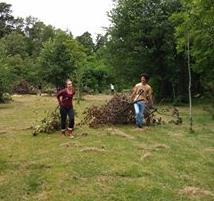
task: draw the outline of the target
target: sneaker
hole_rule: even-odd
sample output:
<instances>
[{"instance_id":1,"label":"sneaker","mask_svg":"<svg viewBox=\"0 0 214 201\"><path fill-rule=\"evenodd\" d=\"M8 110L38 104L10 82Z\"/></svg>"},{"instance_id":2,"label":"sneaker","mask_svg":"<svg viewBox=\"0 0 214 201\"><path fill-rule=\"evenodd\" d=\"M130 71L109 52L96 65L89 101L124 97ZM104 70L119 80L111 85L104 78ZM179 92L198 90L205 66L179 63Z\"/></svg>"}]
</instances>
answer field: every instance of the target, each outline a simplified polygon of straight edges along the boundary
<instances>
[{"instance_id":1,"label":"sneaker","mask_svg":"<svg viewBox=\"0 0 214 201\"><path fill-rule=\"evenodd\" d=\"M68 137L73 138L72 131L73 133L73 129L68 128L67 131L67 136L70 136Z\"/></svg>"},{"instance_id":2,"label":"sneaker","mask_svg":"<svg viewBox=\"0 0 214 201\"><path fill-rule=\"evenodd\" d=\"M61 130L61 134L63 135L66 135L66 130Z\"/></svg>"},{"instance_id":3,"label":"sneaker","mask_svg":"<svg viewBox=\"0 0 214 201\"><path fill-rule=\"evenodd\" d=\"M70 135L69 138L72 139L75 137L72 135Z\"/></svg>"}]
</instances>

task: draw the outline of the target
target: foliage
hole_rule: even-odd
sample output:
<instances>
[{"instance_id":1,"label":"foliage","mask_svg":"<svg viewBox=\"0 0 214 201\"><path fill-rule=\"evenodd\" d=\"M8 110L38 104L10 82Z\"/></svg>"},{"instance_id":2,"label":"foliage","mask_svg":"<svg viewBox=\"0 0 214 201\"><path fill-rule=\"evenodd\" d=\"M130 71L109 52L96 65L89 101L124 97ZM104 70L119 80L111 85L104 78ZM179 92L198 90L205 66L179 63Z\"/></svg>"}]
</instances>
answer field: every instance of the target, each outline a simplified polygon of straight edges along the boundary
<instances>
[{"instance_id":1,"label":"foliage","mask_svg":"<svg viewBox=\"0 0 214 201\"><path fill-rule=\"evenodd\" d=\"M93 90L97 92L101 92L106 89L107 89L110 83L111 83L112 77L110 70L109 70L107 65L100 59L95 56L91 56L90 58L89 56L85 66L83 74L83 86L84 86Z\"/></svg>"},{"instance_id":2,"label":"foliage","mask_svg":"<svg viewBox=\"0 0 214 201\"><path fill-rule=\"evenodd\" d=\"M213 19L214 11L214 5L212 0L196 1L192 1L182 0L182 8L181 12L173 14L172 19L176 26L177 51L181 52L185 52L186 48L187 38L187 33L190 33L191 49L190 51L193 62L192 63L192 70L198 74L200 74L200 81L203 87L203 89L207 90L209 94L213 94L214 90L214 84L213 79L214 75L214 71L213 67L214 61L213 54L214 56L214 17Z\"/></svg>"},{"instance_id":3,"label":"foliage","mask_svg":"<svg viewBox=\"0 0 214 201\"><path fill-rule=\"evenodd\" d=\"M1 51L4 53L0 56L4 59L4 64L7 65L9 74L11 78L10 82L15 82L23 80L23 79L34 85L38 84L39 80L38 75L38 68L36 68L37 64L37 60L31 58L28 51L28 44L27 37L22 34L16 32L12 32L12 33L7 35L1 39L0 40L0 45Z\"/></svg>"},{"instance_id":4,"label":"foliage","mask_svg":"<svg viewBox=\"0 0 214 201\"><path fill-rule=\"evenodd\" d=\"M4 94L9 91L10 91L10 80L8 72L5 66L2 66L1 61L0 63L0 69L1 73L0 80L0 103L5 102Z\"/></svg>"},{"instance_id":5,"label":"foliage","mask_svg":"<svg viewBox=\"0 0 214 201\"><path fill-rule=\"evenodd\" d=\"M54 132L55 131L60 129L60 118L58 110L57 111L58 107L56 110L51 113L47 113L46 117L41 120L41 124L39 124L35 126L33 126L33 135L35 136L41 133L47 133L49 134Z\"/></svg>"},{"instance_id":6,"label":"foliage","mask_svg":"<svg viewBox=\"0 0 214 201\"><path fill-rule=\"evenodd\" d=\"M1 43L5 48L5 52L6 50L7 55L11 56L20 55L22 59L23 57L24 59L27 55L28 57L27 48L27 44L26 37L24 35L17 32L12 32L1 39Z\"/></svg>"},{"instance_id":7,"label":"foliage","mask_svg":"<svg viewBox=\"0 0 214 201\"><path fill-rule=\"evenodd\" d=\"M9 71L8 66L6 62L6 58L5 49L3 48L2 47L0 42L0 73L1 71L0 80L0 103L4 102L4 96L3 98L4 93L9 92L10 90L10 85L11 77Z\"/></svg>"},{"instance_id":8,"label":"foliage","mask_svg":"<svg viewBox=\"0 0 214 201\"><path fill-rule=\"evenodd\" d=\"M31 16L24 19L14 17L11 9L11 5L6 3L0 3L0 52L1 88L4 88L4 92L9 92L11 87L22 80L26 81L31 85L35 87L41 84L44 86L53 85L56 87L62 87L66 78L72 77L77 85L79 92L84 91L104 92L111 82L114 84L117 90L129 89L138 82L139 77L141 73L146 72L151 75L151 82L156 100L163 100L187 102L188 74L187 67L186 46L187 32L190 32L190 46L192 74L193 83L192 88L193 95L200 94L207 97L213 98L214 90L213 76L214 78L213 63L214 45L213 40L214 36L213 19L214 10L212 0L171 0L116 0L113 9L110 11L109 16L112 23L104 35L98 34L93 42L93 36L87 31L80 36L73 38L72 33L67 31L63 31L45 23ZM3 84L7 86L2 87Z\"/></svg>"},{"instance_id":9,"label":"foliage","mask_svg":"<svg viewBox=\"0 0 214 201\"><path fill-rule=\"evenodd\" d=\"M100 93L105 90L108 89L109 85L113 79L110 71L104 61L96 55L92 55L87 57L85 61L81 64L79 68L75 70L73 74L70 76L78 90L78 94L82 92L82 91L89 92L98 92Z\"/></svg>"},{"instance_id":10,"label":"foliage","mask_svg":"<svg viewBox=\"0 0 214 201\"><path fill-rule=\"evenodd\" d=\"M113 24L109 29L109 40L107 44L110 56L109 62L113 67L114 73L120 81L124 88L135 83L137 79L142 72L146 72L151 75L155 90L155 95L157 99L174 99L186 100L188 84L187 61L185 49L187 28L189 30L191 39L191 49L193 76L193 84L192 88L193 94L202 93L208 88L211 93L213 86L212 80L213 74L213 30L213 4L211 0L201 1L197 1L175 0L171 1L163 0L154 1L148 0L118 0L109 15Z\"/></svg>"},{"instance_id":11,"label":"foliage","mask_svg":"<svg viewBox=\"0 0 214 201\"><path fill-rule=\"evenodd\" d=\"M98 34L96 38L95 51L96 52L104 47L105 47L105 46L107 42L107 34L104 35Z\"/></svg>"},{"instance_id":12,"label":"foliage","mask_svg":"<svg viewBox=\"0 0 214 201\"><path fill-rule=\"evenodd\" d=\"M11 5L3 2L0 2L0 38L1 38L8 34L14 29L13 24L15 20L11 13Z\"/></svg>"},{"instance_id":13,"label":"foliage","mask_svg":"<svg viewBox=\"0 0 214 201\"><path fill-rule=\"evenodd\" d=\"M95 46L93 42L93 40L91 34L88 32L83 33L81 36L76 37L76 39L79 43L83 45L86 50L87 54L90 55L94 52Z\"/></svg>"},{"instance_id":14,"label":"foliage","mask_svg":"<svg viewBox=\"0 0 214 201\"><path fill-rule=\"evenodd\" d=\"M26 35L28 43L28 49L29 55L30 55L34 58L38 57L43 46L43 43L47 42L49 39L53 39L55 35L56 31L51 25L46 25L42 22L37 19L30 16L31 17L27 17L25 20L26 25L24 29L24 34Z\"/></svg>"},{"instance_id":15,"label":"foliage","mask_svg":"<svg viewBox=\"0 0 214 201\"><path fill-rule=\"evenodd\" d=\"M168 18L175 12L179 11L179 1L169 1L133 0L119 0L110 15L113 25L110 29L109 32L111 39L108 45L111 53L113 66L116 74L119 75L118 79L125 80L128 85L133 84L142 72L148 72L153 78L157 80L159 88L156 92L156 95L162 97L166 97L171 95L171 89L172 83L176 81L175 73L179 70L177 66L175 43L174 36L174 29Z\"/></svg>"},{"instance_id":16,"label":"foliage","mask_svg":"<svg viewBox=\"0 0 214 201\"><path fill-rule=\"evenodd\" d=\"M68 35L64 33L57 33L55 37L44 43L44 47L41 51L39 59L40 60L41 70L41 74L44 79L45 80L50 83L56 86L57 87L62 87L64 86L64 82L69 76L71 74L78 68L82 61L84 61L85 55L84 51L81 46L79 46L77 42Z\"/></svg>"},{"instance_id":17,"label":"foliage","mask_svg":"<svg viewBox=\"0 0 214 201\"><path fill-rule=\"evenodd\" d=\"M11 95L8 93L4 93L2 96L1 102L2 101L4 103L8 103L12 101L13 100Z\"/></svg>"}]
</instances>

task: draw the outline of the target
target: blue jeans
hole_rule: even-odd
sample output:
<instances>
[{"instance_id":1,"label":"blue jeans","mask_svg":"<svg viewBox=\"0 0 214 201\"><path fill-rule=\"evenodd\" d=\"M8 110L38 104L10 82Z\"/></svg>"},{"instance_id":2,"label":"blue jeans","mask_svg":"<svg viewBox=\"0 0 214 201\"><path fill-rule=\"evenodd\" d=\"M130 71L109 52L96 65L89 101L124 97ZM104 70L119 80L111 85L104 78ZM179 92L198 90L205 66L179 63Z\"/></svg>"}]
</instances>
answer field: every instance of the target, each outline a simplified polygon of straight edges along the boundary
<instances>
[{"instance_id":1,"label":"blue jeans","mask_svg":"<svg viewBox=\"0 0 214 201\"><path fill-rule=\"evenodd\" d=\"M136 124L139 128L140 127L143 125L144 115L145 103L142 101L140 101L134 104L135 114Z\"/></svg>"}]
</instances>

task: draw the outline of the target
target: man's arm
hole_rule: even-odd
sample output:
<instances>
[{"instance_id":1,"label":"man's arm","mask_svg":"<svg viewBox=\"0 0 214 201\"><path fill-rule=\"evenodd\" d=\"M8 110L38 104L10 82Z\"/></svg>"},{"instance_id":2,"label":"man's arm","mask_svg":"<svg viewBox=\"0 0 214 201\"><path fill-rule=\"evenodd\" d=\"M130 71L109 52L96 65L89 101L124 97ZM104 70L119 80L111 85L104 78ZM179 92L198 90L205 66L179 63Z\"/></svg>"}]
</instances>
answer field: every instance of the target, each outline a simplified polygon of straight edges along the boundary
<instances>
[{"instance_id":1,"label":"man's arm","mask_svg":"<svg viewBox=\"0 0 214 201\"><path fill-rule=\"evenodd\" d=\"M131 94L131 99L133 102L136 95L136 87L133 87Z\"/></svg>"},{"instance_id":2,"label":"man's arm","mask_svg":"<svg viewBox=\"0 0 214 201\"><path fill-rule=\"evenodd\" d=\"M148 92L147 99L150 106L153 107L153 91L151 87L149 87Z\"/></svg>"}]
</instances>

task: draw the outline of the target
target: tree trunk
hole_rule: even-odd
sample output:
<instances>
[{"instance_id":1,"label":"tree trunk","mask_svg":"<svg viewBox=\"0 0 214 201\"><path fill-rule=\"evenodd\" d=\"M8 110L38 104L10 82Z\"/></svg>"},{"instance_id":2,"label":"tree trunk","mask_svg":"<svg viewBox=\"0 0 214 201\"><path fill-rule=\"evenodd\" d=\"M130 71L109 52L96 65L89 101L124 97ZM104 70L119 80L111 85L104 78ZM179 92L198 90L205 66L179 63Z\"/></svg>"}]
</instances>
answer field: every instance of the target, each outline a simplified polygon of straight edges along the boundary
<instances>
[{"instance_id":1,"label":"tree trunk","mask_svg":"<svg viewBox=\"0 0 214 201\"><path fill-rule=\"evenodd\" d=\"M192 82L191 79L191 73L190 58L190 41L189 32L188 30L187 41L187 52L188 62L188 66L189 82L188 90L189 98L189 121L190 125L189 125L190 127L189 128L191 132L193 131L192 126L193 125L192 118L192 102L191 87Z\"/></svg>"}]
</instances>

